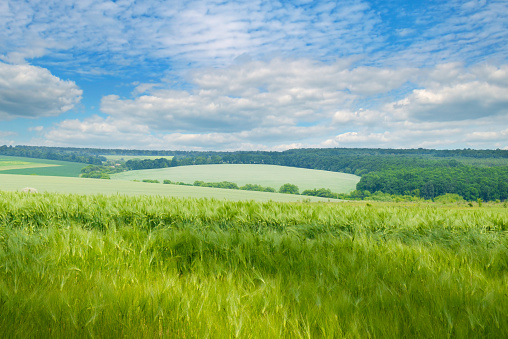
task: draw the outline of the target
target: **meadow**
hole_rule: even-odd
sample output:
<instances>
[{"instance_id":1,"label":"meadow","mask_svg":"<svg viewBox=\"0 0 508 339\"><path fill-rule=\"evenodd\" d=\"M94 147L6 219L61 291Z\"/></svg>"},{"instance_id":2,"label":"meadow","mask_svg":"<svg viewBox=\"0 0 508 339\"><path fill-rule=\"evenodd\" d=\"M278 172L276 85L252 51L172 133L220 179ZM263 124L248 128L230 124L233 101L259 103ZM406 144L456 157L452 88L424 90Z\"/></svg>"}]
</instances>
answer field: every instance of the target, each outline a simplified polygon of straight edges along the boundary
<instances>
[{"instance_id":1,"label":"meadow","mask_svg":"<svg viewBox=\"0 0 508 339\"><path fill-rule=\"evenodd\" d=\"M86 166L86 164L73 162L31 158L0 155L0 174L38 175L43 176L77 177L79 177L82 168ZM9 167L8 169L2 168L2 164Z\"/></svg>"},{"instance_id":2,"label":"meadow","mask_svg":"<svg viewBox=\"0 0 508 339\"><path fill-rule=\"evenodd\" d=\"M406 204L352 203L291 203L189 199L149 196L50 194L31 194L16 192L0 192L0 337L123 337L138 338L169 337L234 337L341 338L398 337L440 338L445 337L483 338L508 338L508 209L501 203L472 208L457 204L441 205L433 203Z\"/></svg>"},{"instance_id":3,"label":"meadow","mask_svg":"<svg viewBox=\"0 0 508 339\"><path fill-rule=\"evenodd\" d=\"M283 166L250 164L219 164L215 165L204 165L182 166L158 169L141 170L118 173L111 176L111 180L139 180L148 179L162 181L167 179L176 182L192 183L198 180L206 182L216 182L227 181L235 183L241 186L248 184L257 184L266 187L271 187L277 190L284 184L289 183L297 185L301 191L306 189L327 188L336 193L349 193L355 189L360 177L351 174L299 168Z\"/></svg>"},{"instance_id":4,"label":"meadow","mask_svg":"<svg viewBox=\"0 0 508 339\"><path fill-rule=\"evenodd\" d=\"M0 190L9 191L20 191L26 187L31 187L36 189L40 192L89 194L120 195L144 195L167 196L191 198L205 198L226 199L234 201L243 200L292 202L301 201L317 202L320 201L339 201L339 200L324 198L287 194L235 190L201 187L174 185L168 185L139 182L82 178L47 176L12 175L0 174Z\"/></svg>"}]
</instances>

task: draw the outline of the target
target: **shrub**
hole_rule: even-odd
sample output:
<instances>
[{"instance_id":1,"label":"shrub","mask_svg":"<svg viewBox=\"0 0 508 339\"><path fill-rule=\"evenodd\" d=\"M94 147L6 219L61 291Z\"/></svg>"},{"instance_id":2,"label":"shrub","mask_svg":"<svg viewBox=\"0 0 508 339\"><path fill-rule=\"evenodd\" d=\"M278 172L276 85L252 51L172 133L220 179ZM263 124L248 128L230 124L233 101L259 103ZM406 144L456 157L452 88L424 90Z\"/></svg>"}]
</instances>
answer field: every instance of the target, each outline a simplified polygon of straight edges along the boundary
<instances>
[{"instance_id":1,"label":"shrub","mask_svg":"<svg viewBox=\"0 0 508 339\"><path fill-rule=\"evenodd\" d=\"M443 203L447 203L462 202L464 201L463 197L457 194L447 193L448 194L441 195L435 198L434 199L435 202Z\"/></svg>"},{"instance_id":2,"label":"shrub","mask_svg":"<svg viewBox=\"0 0 508 339\"><path fill-rule=\"evenodd\" d=\"M299 194L299 189L297 185L287 183L283 185L282 185L279 190L279 193L290 194Z\"/></svg>"}]
</instances>

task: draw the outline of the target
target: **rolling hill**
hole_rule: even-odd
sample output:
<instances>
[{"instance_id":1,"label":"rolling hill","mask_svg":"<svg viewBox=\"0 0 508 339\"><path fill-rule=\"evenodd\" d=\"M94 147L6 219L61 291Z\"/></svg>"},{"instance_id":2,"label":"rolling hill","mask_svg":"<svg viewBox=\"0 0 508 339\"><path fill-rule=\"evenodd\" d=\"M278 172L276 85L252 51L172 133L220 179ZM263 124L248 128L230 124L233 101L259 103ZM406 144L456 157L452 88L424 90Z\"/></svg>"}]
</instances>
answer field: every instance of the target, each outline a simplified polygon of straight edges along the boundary
<instances>
[{"instance_id":1,"label":"rolling hill","mask_svg":"<svg viewBox=\"0 0 508 339\"><path fill-rule=\"evenodd\" d=\"M253 164L218 164L216 165L205 165L185 166L157 169L131 171L115 174L110 177L114 180L142 180L147 179L163 181L164 180L170 180L173 182L182 182L191 184L195 181L213 182L230 181L242 186L246 184L256 184L268 187L272 187L278 190L280 186L286 183L298 185L300 192L306 189L327 188L336 193L348 193L355 189L360 177L350 174L282 166Z\"/></svg>"}]
</instances>

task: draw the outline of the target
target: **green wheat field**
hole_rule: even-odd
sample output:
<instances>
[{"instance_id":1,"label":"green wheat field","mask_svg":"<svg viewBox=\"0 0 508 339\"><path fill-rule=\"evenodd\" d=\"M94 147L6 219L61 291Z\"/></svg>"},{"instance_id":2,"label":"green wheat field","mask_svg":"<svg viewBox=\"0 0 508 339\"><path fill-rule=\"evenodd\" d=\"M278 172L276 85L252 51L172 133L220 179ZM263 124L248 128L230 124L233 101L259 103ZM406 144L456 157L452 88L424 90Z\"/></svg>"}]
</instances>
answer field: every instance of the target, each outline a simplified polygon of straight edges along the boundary
<instances>
[{"instance_id":1,"label":"green wheat field","mask_svg":"<svg viewBox=\"0 0 508 339\"><path fill-rule=\"evenodd\" d=\"M305 203L236 201L149 196L0 192L0 337L201 338L448 338L508 338L508 209L504 204L485 203L480 207L452 204Z\"/></svg>"}]
</instances>

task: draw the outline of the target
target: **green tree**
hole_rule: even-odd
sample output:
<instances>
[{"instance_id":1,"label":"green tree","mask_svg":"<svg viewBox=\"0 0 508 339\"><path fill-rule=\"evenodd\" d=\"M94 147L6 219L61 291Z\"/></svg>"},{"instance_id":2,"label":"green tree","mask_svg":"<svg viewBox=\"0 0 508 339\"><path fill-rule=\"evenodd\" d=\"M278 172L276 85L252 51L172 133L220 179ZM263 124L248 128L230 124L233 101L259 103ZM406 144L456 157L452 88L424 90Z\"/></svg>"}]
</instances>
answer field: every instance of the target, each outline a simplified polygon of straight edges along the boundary
<instances>
[{"instance_id":1,"label":"green tree","mask_svg":"<svg viewBox=\"0 0 508 339\"><path fill-rule=\"evenodd\" d=\"M283 185L282 185L279 190L279 193L290 194L299 194L299 187L293 184L287 183Z\"/></svg>"}]
</instances>

